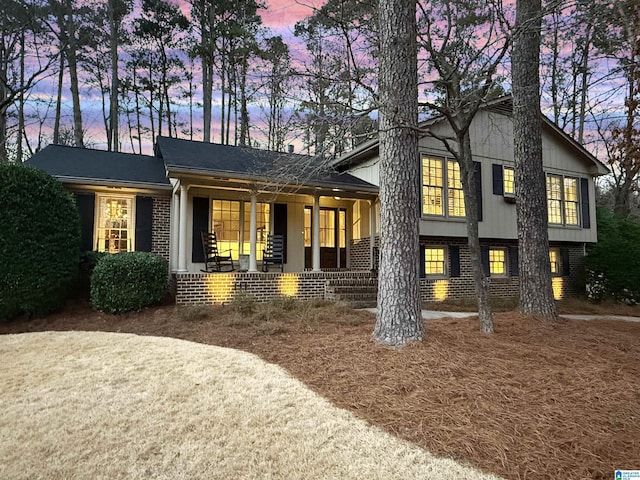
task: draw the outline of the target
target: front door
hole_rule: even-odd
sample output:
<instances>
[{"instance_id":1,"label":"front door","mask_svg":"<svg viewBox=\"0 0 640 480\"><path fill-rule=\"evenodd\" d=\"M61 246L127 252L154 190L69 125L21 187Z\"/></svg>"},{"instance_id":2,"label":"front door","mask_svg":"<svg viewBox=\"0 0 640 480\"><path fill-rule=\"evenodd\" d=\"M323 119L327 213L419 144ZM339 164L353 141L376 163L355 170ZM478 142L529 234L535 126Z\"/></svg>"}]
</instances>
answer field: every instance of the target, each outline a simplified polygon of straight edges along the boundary
<instances>
[{"instance_id":1,"label":"front door","mask_svg":"<svg viewBox=\"0 0 640 480\"><path fill-rule=\"evenodd\" d=\"M341 268L346 268L346 209L320 207L320 269ZM312 268L312 207L305 207L304 214L305 250L305 268Z\"/></svg>"}]
</instances>

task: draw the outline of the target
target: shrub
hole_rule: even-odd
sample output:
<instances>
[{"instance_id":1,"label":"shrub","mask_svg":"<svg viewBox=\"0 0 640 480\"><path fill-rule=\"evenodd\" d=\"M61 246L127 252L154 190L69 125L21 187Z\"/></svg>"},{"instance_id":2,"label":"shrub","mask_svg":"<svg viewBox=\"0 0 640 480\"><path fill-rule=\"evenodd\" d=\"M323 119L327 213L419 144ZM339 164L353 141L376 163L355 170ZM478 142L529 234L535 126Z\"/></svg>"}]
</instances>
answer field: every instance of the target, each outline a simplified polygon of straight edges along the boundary
<instances>
[{"instance_id":1,"label":"shrub","mask_svg":"<svg viewBox=\"0 0 640 480\"><path fill-rule=\"evenodd\" d=\"M94 269L91 278L91 304L97 310L109 313L123 313L128 311L137 310L161 301L167 292L167 284L168 270L166 262L159 257L147 252L125 252L111 255L107 255L100 259Z\"/></svg>"},{"instance_id":2,"label":"shrub","mask_svg":"<svg viewBox=\"0 0 640 480\"><path fill-rule=\"evenodd\" d=\"M30 317L43 315L62 306L68 292L68 288L77 271L80 249L80 231L79 216L72 197L56 179L41 171L24 165L0 163L0 320L22 315Z\"/></svg>"},{"instance_id":3,"label":"shrub","mask_svg":"<svg viewBox=\"0 0 640 480\"><path fill-rule=\"evenodd\" d=\"M586 266L589 296L597 301L611 298L631 304L640 302L640 225L630 219L617 216L605 209L598 209L597 213L598 231L598 242L589 248L586 260Z\"/></svg>"}]
</instances>

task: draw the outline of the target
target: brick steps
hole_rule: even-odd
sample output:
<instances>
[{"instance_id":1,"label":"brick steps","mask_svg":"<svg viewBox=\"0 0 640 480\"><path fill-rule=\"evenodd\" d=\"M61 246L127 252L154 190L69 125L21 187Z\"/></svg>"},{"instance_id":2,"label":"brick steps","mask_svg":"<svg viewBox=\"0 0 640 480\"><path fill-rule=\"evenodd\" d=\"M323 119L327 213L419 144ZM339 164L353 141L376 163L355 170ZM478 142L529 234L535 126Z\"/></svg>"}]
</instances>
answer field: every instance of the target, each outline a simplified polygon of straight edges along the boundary
<instances>
[{"instance_id":1,"label":"brick steps","mask_svg":"<svg viewBox=\"0 0 640 480\"><path fill-rule=\"evenodd\" d=\"M377 303L377 290L378 286L377 277L374 276L365 278L328 279L325 288L326 299L330 300L346 302L355 308L360 308L375 307Z\"/></svg>"}]
</instances>

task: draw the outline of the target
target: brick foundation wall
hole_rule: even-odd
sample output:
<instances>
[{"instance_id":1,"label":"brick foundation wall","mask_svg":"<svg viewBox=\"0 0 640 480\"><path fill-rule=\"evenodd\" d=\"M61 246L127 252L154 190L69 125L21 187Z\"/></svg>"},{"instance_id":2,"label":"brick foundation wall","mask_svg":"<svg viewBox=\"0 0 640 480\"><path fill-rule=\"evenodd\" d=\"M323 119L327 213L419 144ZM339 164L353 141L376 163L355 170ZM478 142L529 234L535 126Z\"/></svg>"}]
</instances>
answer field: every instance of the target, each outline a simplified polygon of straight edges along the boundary
<instances>
[{"instance_id":1,"label":"brick foundation wall","mask_svg":"<svg viewBox=\"0 0 640 480\"><path fill-rule=\"evenodd\" d=\"M326 286L333 280L351 278L370 278L371 274L367 272L345 272L256 273L175 273L176 291L176 304L226 304L238 295L250 294L258 301L266 301L286 296L304 300L328 298Z\"/></svg>"},{"instance_id":2,"label":"brick foundation wall","mask_svg":"<svg viewBox=\"0 0 640 480\"><path fill-rule=\"evenodd\" d=\"M224 273L176 273L174 277L177 304L224 304L232 300L236 295L249 294L259 301L265 301L286 296L290 296L300 299L334 299L336 285L349 285L353 280L362 284L375 284L376 274L365 271L316 272L306 271L297 273L242 273L238 272ZM475 289L472 275L469 251L465 239L433 239L422 236L420 242L422 246L455 245L459 247L460 277L420 278L420 295L423 302L439 301L445 299L476 298ZM570 276L554 277L553 283L555 296L569 296L579 293L576 287L584 261L582 245L569 246ZM519 296L519 276L507 276L501 277L490 277L489 282L490 295L506 298ZM367 269L369 256L368 239L363 239L358 245L366 253ZM503 242L493 241L489 244L494 247L506 247L514 245L514 242Z\"/></svg>"},{"instance_id":3,"label":"brick foundation wall","mask_svg":"<svg viewBox=\"0 0 640 480\"><path fill-rule=\"evenodd\" d=\"M152 219L152 253L164 258L167 262L169 261L170 243L170 215L171 211L170 204L170 198L162 196L153 196Z\"/></svg>"}]
</instances>

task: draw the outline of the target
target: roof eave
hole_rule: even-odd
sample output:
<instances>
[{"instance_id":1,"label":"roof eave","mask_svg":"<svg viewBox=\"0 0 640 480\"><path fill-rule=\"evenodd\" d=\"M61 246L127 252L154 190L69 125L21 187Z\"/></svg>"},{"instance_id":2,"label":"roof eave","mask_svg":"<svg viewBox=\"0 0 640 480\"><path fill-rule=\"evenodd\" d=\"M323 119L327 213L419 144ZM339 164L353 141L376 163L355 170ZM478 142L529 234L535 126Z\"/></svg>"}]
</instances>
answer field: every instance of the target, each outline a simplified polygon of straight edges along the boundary
<instances>
[{"instance_id":1,"label":"roof eave","mask_svg":"<svg viewBox=\"0 0 640 480\"><path fill-rule=\"evenodd\" d=\"M140 182L121 180L92 178L69 176L52 174L53 177L65 184L83 185L100 186L115 187L132 188L147 189L164 190L171 190L172 188L171 183Z\"/></svg>"}]
</instances>

